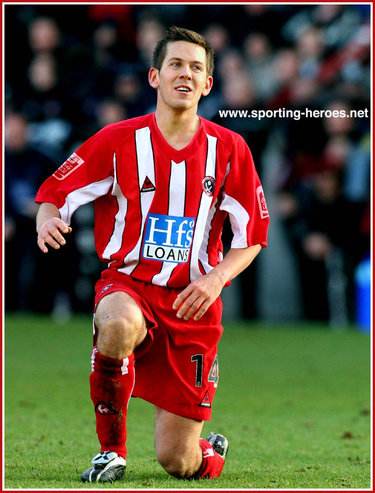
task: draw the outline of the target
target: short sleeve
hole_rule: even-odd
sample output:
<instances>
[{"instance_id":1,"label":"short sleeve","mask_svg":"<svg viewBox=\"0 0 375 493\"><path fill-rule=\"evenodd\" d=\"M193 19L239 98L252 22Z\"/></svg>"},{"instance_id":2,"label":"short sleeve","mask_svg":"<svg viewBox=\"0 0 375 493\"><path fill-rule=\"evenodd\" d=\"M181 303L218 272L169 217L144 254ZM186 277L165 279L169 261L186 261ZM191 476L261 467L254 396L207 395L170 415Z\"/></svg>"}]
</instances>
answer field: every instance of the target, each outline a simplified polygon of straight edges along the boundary
<instances>
[{"instance_id":1,"label":"short sleeve","mask_svg":"<svg viewBox=\"0 0 375 493\"><path fill-rule=\"evenodd\" d=\"M73 212L80 206L90 202L105 194L110 190L113 183L113 173L114 147L112 147L108 126L83 143L50 177L45 180L39 189L35 199L36 203L48 202L54 204L59 209L62 219L69 224Z\"/></svg>"},{"instance_id":2,"label":"short sleeve","mask_svg":"<svg viewBox=\"0 0 375 493\"><path fill-rule=\"evenodd\" d=\"M267 236L269 224L269 215L263 189L257 172L255 168L252 156L249 148L243 138L236 134L236 138L233 144L233 150L228 163L227 174L224 183L224 188L223 197L220 208L228 213L233 234L231 248L245 248L253 245L260 244L264 247L267 246Z\"/></svg>"}]
</instances>

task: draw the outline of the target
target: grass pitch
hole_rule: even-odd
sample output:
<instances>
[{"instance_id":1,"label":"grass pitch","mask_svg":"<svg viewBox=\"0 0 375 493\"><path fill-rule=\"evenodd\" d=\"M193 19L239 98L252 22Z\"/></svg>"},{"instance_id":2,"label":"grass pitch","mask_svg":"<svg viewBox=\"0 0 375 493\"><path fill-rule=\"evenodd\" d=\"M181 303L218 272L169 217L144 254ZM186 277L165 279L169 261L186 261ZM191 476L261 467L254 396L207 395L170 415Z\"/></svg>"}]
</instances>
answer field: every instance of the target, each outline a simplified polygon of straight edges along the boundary
<instances>
[{"instance_id":1,"label":"grass pitch","mask_svg":"<svg viewBox=\"0 0 375 493\"><path fill-rule=\"evenodd\" d=\"M156 461L153 446L153 406L138 399L131 400L128 421L128 449L127 470L124 480L113 485L88 485L80 482L80 473L89 466L91 458L99 450L95 430L94 415L88 389L91 346L91 317L76 317L66 325L55 324L49 317L7 315L5 322L5 446L4 485L7 489L179 489L358 489L370 489L370 338L354 330L342 333L331 332L327 327L303 325L299 327L265 327L254 324L226 324L223 338L220 344L220 383L215 399L212 421L205 424L204 436L212 430L225 434L231 443L228 458L220 479L210 481L186 482L169 477Z\"/></svg>"}]
</instances>

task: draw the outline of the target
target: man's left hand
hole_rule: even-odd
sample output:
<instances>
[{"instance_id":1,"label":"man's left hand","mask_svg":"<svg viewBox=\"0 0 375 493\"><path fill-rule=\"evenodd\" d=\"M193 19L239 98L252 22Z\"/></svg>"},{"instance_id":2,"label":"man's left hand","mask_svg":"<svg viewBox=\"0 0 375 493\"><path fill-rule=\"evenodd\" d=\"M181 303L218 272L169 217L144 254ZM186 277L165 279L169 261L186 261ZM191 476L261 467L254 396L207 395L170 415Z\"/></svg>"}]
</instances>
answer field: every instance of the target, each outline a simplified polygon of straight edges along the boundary
<instances>
[{"instance_id":1,"label":"man's left hand","mask_svg":"<svg viewBox=\"0 0 375 493\"><path fill-rule=\"evenodd\" d=\"M201 277L192 282L178 295L172 307L174 310L178 310L176 316L185 320L189 320L194 315L193 319L198 320L203 316L211 305L217 298L220 294L223 288L224 284L220 277L212 272Z\"/></svg>"}]
</instances>

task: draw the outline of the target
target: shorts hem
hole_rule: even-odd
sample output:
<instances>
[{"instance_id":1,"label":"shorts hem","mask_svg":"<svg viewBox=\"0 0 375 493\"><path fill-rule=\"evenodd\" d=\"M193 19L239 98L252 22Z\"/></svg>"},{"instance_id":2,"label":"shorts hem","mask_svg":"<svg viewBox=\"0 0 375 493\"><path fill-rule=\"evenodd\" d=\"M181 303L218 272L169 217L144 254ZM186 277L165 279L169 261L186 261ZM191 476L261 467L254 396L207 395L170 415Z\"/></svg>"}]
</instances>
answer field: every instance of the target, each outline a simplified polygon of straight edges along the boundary
<instances>
[{"instance_id":1,"label":"shorts hem","mask_svg":"<svg viewBox=\"0 0 375 493\"><path fill-rule=\"evenodd\" d=\"M189 419L200 421L210 421L212 416L212 408L199 408L199 406L190 406L191 412L178 409L165 403L159 402L155 399L151 398L146 398L145 396L137 395L133 394L132 397L139 398L164 410L172 414ZM194 412L194 407L198 407L197 412Z\"/></svg>"}]
</instances>

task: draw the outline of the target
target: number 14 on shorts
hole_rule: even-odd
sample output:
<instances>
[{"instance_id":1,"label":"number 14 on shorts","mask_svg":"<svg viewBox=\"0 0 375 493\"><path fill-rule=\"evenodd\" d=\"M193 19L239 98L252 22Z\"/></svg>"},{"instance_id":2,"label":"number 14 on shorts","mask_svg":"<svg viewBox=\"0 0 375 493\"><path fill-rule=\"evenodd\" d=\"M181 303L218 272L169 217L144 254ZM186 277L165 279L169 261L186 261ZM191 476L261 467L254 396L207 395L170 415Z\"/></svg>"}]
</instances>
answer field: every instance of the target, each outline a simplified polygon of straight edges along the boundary
<instances>
[{"instance_id":1,"label":"number 14 on shorts","mask_svg":"<svg viewBox=\"0 0 375 493\"><path fill-rule=\"evenodd\" d=\"M202 387L203 383L204 365L204 354L196 354L191 357L191 361L196 364L196 368L195 387ZM208 382L213 383L216 389L219 379L219 368L218 357L216 354L208 375Z\"/></svg>"}]
</instances>

